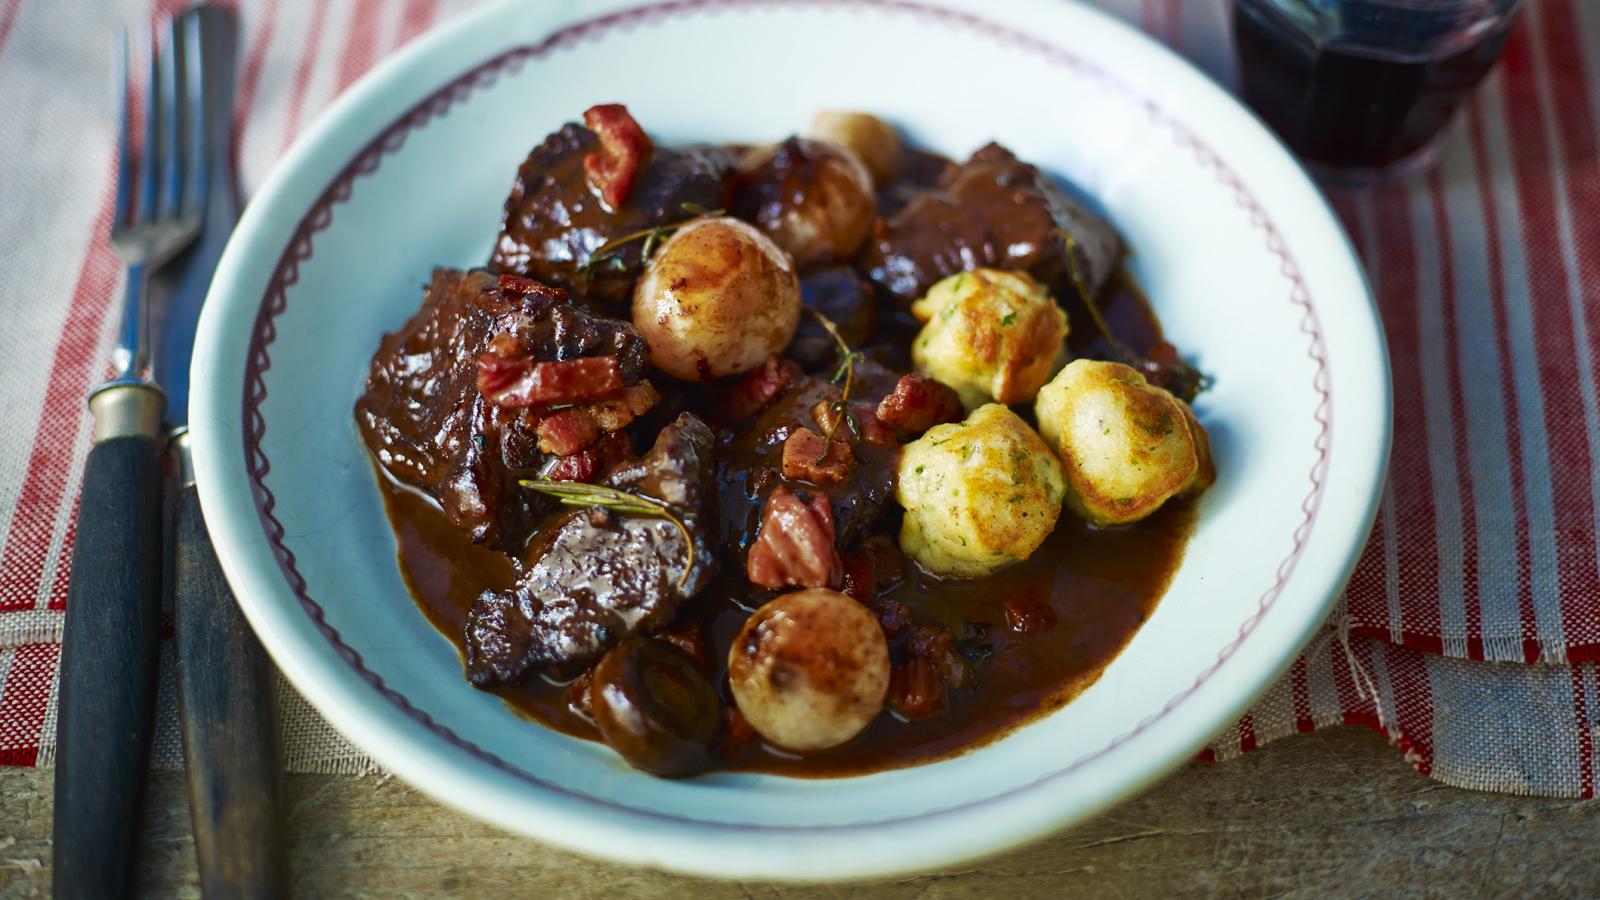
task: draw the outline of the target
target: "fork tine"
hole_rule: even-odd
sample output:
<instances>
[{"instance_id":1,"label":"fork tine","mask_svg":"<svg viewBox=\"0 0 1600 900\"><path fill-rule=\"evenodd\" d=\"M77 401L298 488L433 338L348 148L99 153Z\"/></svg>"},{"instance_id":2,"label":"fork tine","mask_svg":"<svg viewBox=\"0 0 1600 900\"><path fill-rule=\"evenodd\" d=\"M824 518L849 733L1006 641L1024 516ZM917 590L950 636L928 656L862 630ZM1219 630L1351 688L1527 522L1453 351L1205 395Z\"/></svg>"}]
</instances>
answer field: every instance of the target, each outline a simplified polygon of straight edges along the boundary
<instances>
[{"instance_id":1,"label":"fork tine","mask_svg":"<svg viewBox=\"0 0 1600 900\"><path fill-rule=\"evenodd\" d=\"M143 221L153 220L156 215L156 166L159 153L159 82L160 71L153 37L147 30L143 28L147 55L148 76L145 88L145 139L139 167L140 171L139 178L140 204L136 219Z\"/></svg>"},{"instance_id":2,"label":"fork tine","mask_svg":"<svg viewBox=\"0 0 1600 900\"><path fill-rule=\"evenodd\" d=\"M115 62L116 96L118 104L118 134L117 141L118 165L113 229L127 224L130 219L131 186L133 177L133 161L131 157L131 121L130 108L132 103L129 50L129 30L123 26L115 48Z\"/></svg>"},{"instance_id":3,"label":"fork tine","mask_svg":"<svg viewBox=\"0 0 1600 900\"><path fill-rule=\"evenodd\" d=\"M169 16L167 20L165 45L161 50L161 81L160 96L162 127L160 207L159 216L170 217L178 213L182 187L182 169L184 158L180 139L183 125L180 102L180 67L181 49L175 20Z\"/></svg>"},{"instance_id":4,"label":"fork tine","mask_svg":"<svg viewBox=\"0 0 1600 900\"><path fill-rule=\"evenodd\" d=\"M201 35L202 21L201 16L191 12L184 15L184 49L188 134L184 214L203 215L209 177L209 157L210 125L206 113L206 98L204 90L204 64Z\"/></svg>"}]
</instances>

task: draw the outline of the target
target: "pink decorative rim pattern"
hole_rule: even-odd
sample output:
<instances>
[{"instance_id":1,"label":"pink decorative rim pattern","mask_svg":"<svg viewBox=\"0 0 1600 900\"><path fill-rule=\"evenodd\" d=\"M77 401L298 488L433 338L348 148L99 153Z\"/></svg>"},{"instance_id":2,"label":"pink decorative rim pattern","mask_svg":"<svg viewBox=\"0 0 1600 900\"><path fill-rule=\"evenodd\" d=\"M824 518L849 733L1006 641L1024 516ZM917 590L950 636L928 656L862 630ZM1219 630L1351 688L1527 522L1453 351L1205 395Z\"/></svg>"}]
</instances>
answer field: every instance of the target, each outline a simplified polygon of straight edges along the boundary
<instances>
[{"instance_id":1,"label":"pink decorative rim pattern","mask_svg":"<svg viewBox=\"0 0 1600 900\"><path fill-rule=\"evenodd\" d=\"M974 15L907 0L670 0L659 4L628 9L568 26L535 45L514 48L478 65L419 102L370 142L342 169L301 220L273 271L256 317L247 356L243 399L244 451L253 497L268 541L288 583L303 608L344 662L391 704L438 737L505 773L574 799L633 814L676 823L782 833L811 833L877 827L908 819L943 815L1002 800L1063 776L1112 751L1152 726L1194 694L1241 646L1282 593L1301 556L1321 506L1332 431L1332 401L1326 345L1310 291L1283 237L1256 197L1223 159L1177 119L1110 73L1060 47ZM276 499L264 480L271 467L261 443L267 426L259 408L267 393L264 375L271 365L268 349L277 336L274 321L287 307L288 291L299 279L299 265L313 255L313 236L331 226L334 207L350 199L356 179L377 171L384 157L397 151L411 131L421 129L478 89L492 84L502 73L514 73L527 61L619 28L658 23L672 17L702 11L780 6L865 8L909 15L964 29L1070 69L1131 100L1229 190L1264 239L1267 251L1280 260L1280 272L1290 284L1289 302L1303 310L1299 329L1308 336L1308 355L1317 367L1312 383L1320 398L1313 415L1320 428L1313 447L1317 457L1308 475L1312 486L1301 505L1305 517L1294 531L1292 552L1277 566L1275 583L1261 596L1257 608L1214 662L1196 676L1195 682L1133 728L1093 754L994 795L907 817L813 826L769 826L692 818L643 809L578 792L533 774L464 739L415 706L366 667L359 653L346 644L310 594L293 552L284 543L285 530L274 514Z\"/></svg>"}]
</instances>

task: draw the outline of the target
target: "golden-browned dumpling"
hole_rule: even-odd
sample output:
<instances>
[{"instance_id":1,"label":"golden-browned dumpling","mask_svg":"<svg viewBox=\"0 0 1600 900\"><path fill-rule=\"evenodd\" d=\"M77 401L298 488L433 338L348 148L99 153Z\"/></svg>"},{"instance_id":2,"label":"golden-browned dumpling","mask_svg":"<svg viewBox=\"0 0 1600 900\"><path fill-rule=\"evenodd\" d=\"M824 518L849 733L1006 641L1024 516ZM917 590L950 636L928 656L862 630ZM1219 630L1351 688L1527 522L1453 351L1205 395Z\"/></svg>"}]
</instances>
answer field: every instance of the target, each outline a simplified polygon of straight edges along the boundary
<instances>
[{"instance_id":1,"label":"golden-browned dumpling","mask_svg":"<svg viewBox=\"0 0 1600 900\"><path fill-rule=\"evenodd\" d=\"M905 446L898 472L896 499L905 510L899 541L902 550L934 574L965 578L981 577L1033 553L1052 531L1060 513L1064 484L1060 465L1049 448L1028 424L1002 404L988 404L971 413L964 422L936 426Z\"/></svg>"},{"instance_id":2,"label":"golden-browned dumpling","mask_svg":"<svg viewBox=\"0 0 1600 900\"><path fill-rule=\"evenodd\" d=\"M956 390L969 410L992 400L1009 404L1029 402L1063 362L1068 325L1066 314L1039 283L1025 273L980 268L941 279L910 310L925 325L913 343L912 354L915 367Z\"/></svg>"},{"instance_id":3,"label":"golden-browned dumpling","mask_svg":"<svg viewBox=\"0 0 1600 900\"><path fill-rule=\"evenodd\" d=\"M1148 384L1141 372L1120 363L1080 359L1069 364L1039 392L1035 411L1041 434L1060 457L1066 481L1066 504L1086 520L1099 525L1122 524L1142 519L1176 494L1206 489L1213 479L1207 436L1187 405L1163 389Z\"/></svg>"}]
</instances>

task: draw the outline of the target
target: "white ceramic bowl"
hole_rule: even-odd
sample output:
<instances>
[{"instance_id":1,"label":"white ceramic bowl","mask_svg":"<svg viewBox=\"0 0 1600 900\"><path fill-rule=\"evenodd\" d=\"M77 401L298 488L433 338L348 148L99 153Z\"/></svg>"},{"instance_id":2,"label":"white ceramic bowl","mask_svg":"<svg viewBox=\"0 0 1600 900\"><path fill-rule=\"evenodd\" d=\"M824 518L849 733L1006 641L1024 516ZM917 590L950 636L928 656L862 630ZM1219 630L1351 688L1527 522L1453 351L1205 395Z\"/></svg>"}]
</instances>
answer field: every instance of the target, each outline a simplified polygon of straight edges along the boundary
<instances>
[{"instance_id":1,"label":"white ceramic bowl","mask_svg":"<svg viewBox=\"0 0 1600 900\"><path fill-rule=\"evenodd\" d=\"M193 373L194 455L204 509L223 565L249 619L281 669L330 722L387 768L446 804L557 845L620 860L721 876L821 879L866 876L951 864L1075 822L1149 784L1190 757L1280 674L1321 621L1349 573L1371 520L1387 457L1391 398L1381 330L1356 260L1320 196L1280 145L1226 94L1154 43L1097 12L1062 0L910 2L694 0L630 9L619 3L503 3L468 16L380 66L300 140L247 210L220 268L201 323ZM1197 404L1220 466L1183 565L1157 611L1097 683L1064 709L985 748L934 764L838 781L723 773L672 782L633 772L606 748L532 726L465 682L455 650L416 611L397 572L394 544L351 413L378 336L406 320L433 265L473 265L486 259L516 166L544 135L599 101L624 101L659 141L767 140L799 130L821 107L872 110L901 125L915 141L959 158L991 139L1086 188L1137 248L1132 263L1174 340L1217 380Z\"/></svg>"}]
</instances>

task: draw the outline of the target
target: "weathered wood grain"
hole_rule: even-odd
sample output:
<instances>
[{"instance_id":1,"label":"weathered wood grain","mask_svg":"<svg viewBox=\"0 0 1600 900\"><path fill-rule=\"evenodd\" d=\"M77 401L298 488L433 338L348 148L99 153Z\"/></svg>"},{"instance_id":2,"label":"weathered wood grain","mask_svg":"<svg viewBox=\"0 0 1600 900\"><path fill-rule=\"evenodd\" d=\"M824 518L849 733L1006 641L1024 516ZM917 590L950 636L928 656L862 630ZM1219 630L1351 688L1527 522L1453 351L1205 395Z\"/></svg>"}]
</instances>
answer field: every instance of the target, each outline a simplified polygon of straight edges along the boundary
<instances>
[{"instance_id":1,"label":"weathered wood grain","mask_svg":"<svg viewBox=\"0 0 1600 900\"><path fill-rule=\"evenodd\" d=\"M1191 765L1152 791L1090 822L1024 848L949 872L856 885L815 886L712 882L597 862L541 846L441 808L397 780L295 774L287 779L292 862L297 893L303 897L402 896L633 898L692 896L697 900L762 897L962 898L1035 896L1112 898L1202 894L1237 897L1422 894L1440 896L1600 896L1600 804L1467 792L1417 776L1379 737L1365 731L1337 730L1275 743L1256 754L1217 766ZM50 772L0 768L0 898L43 896L50 883ZM144 891L151 896L197 896L194 850L181 775L162 772L152 781L145 841Z\"/></svg>"}]
</instances>

